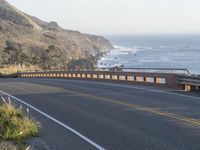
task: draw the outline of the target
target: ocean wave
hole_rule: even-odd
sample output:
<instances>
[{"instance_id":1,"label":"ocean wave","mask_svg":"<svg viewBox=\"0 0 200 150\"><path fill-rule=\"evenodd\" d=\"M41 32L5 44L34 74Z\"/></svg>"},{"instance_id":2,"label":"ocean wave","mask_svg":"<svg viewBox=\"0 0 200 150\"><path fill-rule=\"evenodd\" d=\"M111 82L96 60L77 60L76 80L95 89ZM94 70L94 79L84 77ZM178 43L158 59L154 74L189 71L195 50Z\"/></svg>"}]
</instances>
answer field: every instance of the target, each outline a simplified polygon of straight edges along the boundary
<instances>
[{"instance_id":1,"label":"ocean wave","mask_svg":"<svg viewBox=\"0 0 200 150\"><path fill-rule=\"evenodd\" d=\"M122 64L126 67L154 67L167 68L165 67L174 68L188 68L192 72L196 72L200 73L200 68L198 64L200 63L200 43L195 36L194 38L190 38L178 39L181 37L177 37L177 41L173 36L169 41L169 37L164 38L160 37L156 40L154 36L152 39L145 39L147 38L142 39L138 38L139 39L132 38L134 39L129 39L125 42L122 40L121 44L115 45L114 46L113 50L112 50L103 57L105 58L100 59L99 64L100 66L111 67L116 65L118 66Z\"/></svg>"},{"instance_id":2,"label":"ocean wave","mask_svg":"<svg viewBox=\"0 0 200 150\"><path fill-rule=\"evenodd\" d=\"M151 47L145 47L146 50L153 50L153 48Z\"/></svg>"},{"instance_id":3,"label":"ocean wave","mask_svg":"<svg viewBox=\"0 0 200 150\"><path fill-rule=\"evenodd\" d=\"M111 52L115 53L124 54L136 53L138 50L138 49L130 47L121 46L117 45L114 45L114 48Z\"/></svg>"},{"instance_id":4,"label":"ocean wave","mask_svg":"<svg viewBox=\"0 0 200 150\"><path fill-rule=\"evenodd\" d=\"M159 48L163 48L163 49L167 48L167 47L163 45L159 45Z\"/></svg>"}]
</instances>

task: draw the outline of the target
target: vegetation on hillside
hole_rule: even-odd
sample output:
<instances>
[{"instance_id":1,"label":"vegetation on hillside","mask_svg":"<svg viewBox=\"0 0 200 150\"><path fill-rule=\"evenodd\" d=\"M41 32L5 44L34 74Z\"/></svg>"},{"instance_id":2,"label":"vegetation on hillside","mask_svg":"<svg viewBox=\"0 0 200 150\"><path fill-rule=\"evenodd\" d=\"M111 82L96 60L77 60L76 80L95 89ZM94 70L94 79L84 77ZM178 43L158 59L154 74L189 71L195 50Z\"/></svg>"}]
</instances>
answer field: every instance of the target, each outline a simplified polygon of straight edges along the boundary
<instances>
[{"instance_id":1,"label":"vegetation on hillside","mask_svg":"<svg viewBox=\"0 0 200 150\"><path fill-rule=\"evenodd\" d=\"M106 52L110 49L112 49L111 43L106 39L100 36L97 36L81 33L78 31L74 31L61 28L56 22L46 22L20 11L16 8L11 5L5 0L0 0L0 72L6 68L12 66L11 71L12 70L17 70L12 68L18 68L19 71L27 69L36 68L42 69L65 68L68 66L67 64L72 60L73 66L75 65L76 68L80 68L87 67L91 62L88 58L97 54ZM82 66L78 66L84 62L87 62ZM78 65L75 64L77 60ZM10 70L5 72L11 72Z\"/></svg>"},{"instance_id":2,"label":"vegetation on hillside","mask_svg":"<svg viewBox=\"0 0 200 150\"><path fill-rule=\"evenodd\" d=\"M68 60L70 59L64 55L63 54L62 50L55 46L56 45L51 45L46 49L40 52L42 53L38 55L28 56L24 49L22 45L15 43L11 41L6 41L5 48L2 50L0 50L0 55L2 56L0 59L0 73L9 74L15 73L20 71L33 70L41 70L39 69L45 70L59 68L81 69L94 69L96 65L98 60L102 55L103 54L98 54L94 56L88 56L88 58L84 58Z\"/></svg>"},{"instance_id":3,"label":"vegetation on hillside","mask_svg":"<svg viewBox=\"0 0 200 150\"><path fill-rule=\"evenodd\" d=\"M35 65L43 69L49 69L53 67L65 67L68 61L68 58L64 55L62 55L62 53L60 49L53 45L50 45L47 49L43 51L40 55L31 57L26 54L24 48L23 50L22 45L10 41L6 41L6 45L4 49L2 50L1 51L2 59L1 57L0 62L1 66L21 66L19 67L28 66L33 66Z\"/></svg>"}]
</instances>

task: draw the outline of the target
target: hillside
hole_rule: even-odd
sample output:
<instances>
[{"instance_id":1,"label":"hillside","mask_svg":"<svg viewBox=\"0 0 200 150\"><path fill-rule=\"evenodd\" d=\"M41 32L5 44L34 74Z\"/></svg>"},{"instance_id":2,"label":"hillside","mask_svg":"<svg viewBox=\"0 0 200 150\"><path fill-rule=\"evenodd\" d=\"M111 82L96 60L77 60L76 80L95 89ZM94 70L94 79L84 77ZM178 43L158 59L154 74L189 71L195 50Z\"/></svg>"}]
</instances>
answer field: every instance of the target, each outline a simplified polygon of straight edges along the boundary
<instances>
[{"instance_id":1,"label":"hillside","mask_svg":"<svg viewBox=\"0 0 200 150\"><path fill-rule=\"evenodd\" d=\"M87 58L93 55L106 52L112 48L111 43L106 39L100 36L96 36L87 34L80 33L79 31L74 31L61 28L57 23L53 21L48 23L37 18L29 15L17 9L4 0L0 0L0 54L2 57L0 60L1 66L5 64L8 65L37 65L41 67L58 67L65 66L70 60L74 59ZM11 54L16 54L20 54L20 55L22 60L11 60Z\"/></svg>"}]
</instances>

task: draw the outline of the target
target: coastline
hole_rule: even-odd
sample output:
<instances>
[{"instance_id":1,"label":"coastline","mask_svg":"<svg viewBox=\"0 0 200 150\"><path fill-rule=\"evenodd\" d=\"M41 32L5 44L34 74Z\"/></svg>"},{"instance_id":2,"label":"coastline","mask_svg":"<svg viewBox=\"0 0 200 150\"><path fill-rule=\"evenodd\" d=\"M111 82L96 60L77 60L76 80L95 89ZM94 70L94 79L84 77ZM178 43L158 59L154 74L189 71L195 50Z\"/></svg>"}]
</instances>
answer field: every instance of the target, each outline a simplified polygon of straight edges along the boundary
<instances>
[{"instance_id":1,"label":"coastline","mask_svg":"<svg viewBox=\"0 0 200 150\"><path fill-rule=\"evenodd\" d=\"M195 36L189 35L182 36L178 35L154 36L147 35L149 36L145 36L139 35L141 36L120 36L109 38L107 37L113 45L119 45L112 50L101 58L98 62L98 67L111 67L123 65L129 68L185 68L190 70L194 74L200 74L200 66L198 65L200 62L199 57L200 59L200 35L193 35Z\"/></svg>"}]
</instances>

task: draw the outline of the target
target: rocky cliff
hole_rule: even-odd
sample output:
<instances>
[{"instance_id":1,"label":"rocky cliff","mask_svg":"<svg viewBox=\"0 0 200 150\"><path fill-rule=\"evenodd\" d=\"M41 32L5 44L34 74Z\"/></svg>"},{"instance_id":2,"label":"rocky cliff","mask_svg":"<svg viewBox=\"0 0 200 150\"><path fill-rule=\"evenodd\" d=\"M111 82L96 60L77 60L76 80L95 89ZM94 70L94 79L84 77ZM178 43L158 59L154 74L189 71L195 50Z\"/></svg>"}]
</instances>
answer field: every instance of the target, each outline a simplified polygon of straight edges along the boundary
<instances>
[{"instance_id":1,"label":"rocky cliff","mask_svg":"<svg viewBox=\"0 0 200 150\"><path fill-rule=\"evenodd\" d=\"M27 58L20 62L22 63L25 64L34 65L38 63L41 63L48 59L49 62L52 62L51 58L58 59L51 65L63 65L69 61L73 59L86 58L96 54L106 52L112 48L111 43L106 39L100 36L96 36L87 34L80 33L79 31L74 31L61 28L56 22L46 22L22 12L14 7L4 0L0 0L0 54L2 57L2 53L6 51L5 58L8 64L10 59L9 56L10 52L14 53L12 49L21 51L17 53L23 54L24 58ZM16 62L11 62L16 64L20 61ZM64 60L66 62L60 62ZM0 62L2 58L1 57ZM22 62L25 61L25 63Z\"/></svg>"}]
</instances>

